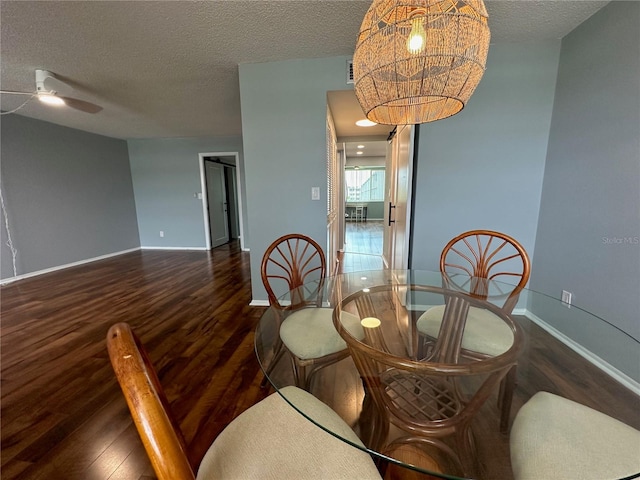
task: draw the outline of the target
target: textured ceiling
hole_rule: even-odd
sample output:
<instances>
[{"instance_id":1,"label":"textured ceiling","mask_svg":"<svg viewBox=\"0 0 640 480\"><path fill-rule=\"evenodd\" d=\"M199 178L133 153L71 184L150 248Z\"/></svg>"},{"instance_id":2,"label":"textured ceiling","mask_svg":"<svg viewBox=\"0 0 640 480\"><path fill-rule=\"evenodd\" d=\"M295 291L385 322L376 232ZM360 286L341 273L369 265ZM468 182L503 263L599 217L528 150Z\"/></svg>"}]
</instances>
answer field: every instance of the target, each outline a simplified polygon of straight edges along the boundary
<instances>
[{"instance_id":1,"label":"textured ceiling","mask_svg":"<svg viewBox=\"0 0 640 480\"><path fill-rule=\"evenodd\" d=\"M51 70L75 88L74 97L101 105L104 110L93 115L66 108L51 108L31 100L19 114L116 138L138 138L237 135L242 133L237 64L289 59L352 55L358 28L371 0L251 0L217 0L204 2L178 1L42 1L2 1L0 5L1 57L0 87L4 90L35 90L34 70L40 68ZM603 1L486 1L493 43L530 41L561 38L607 3ZM2 95L1 110L11 110L24 101L19 96Z\"/></svg>"}]
</instances>

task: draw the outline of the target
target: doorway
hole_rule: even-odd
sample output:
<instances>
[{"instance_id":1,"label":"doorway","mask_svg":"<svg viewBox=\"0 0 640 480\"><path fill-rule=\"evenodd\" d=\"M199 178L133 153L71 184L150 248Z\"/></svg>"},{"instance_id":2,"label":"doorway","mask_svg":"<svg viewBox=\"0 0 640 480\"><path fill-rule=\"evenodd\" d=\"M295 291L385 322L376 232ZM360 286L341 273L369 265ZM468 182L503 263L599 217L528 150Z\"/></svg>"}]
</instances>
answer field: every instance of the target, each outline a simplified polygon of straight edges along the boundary
<instances>
[{"instance_id":1,"label":"doorway","mask_svg":"<svg viewBox=\"0 0 640 480\"><path fill-rule=\"evenodd\" d=\"M345 159L346 158L343 177L345 234L344 241L344 271L354 271L378 270L384 268L384 261L383 257L385 188L387 141L344 142Z\"/></svg>"},{"instance_id":2,"label":"doorway","mask_svg":"<svg viewBox=\"0 0 640 480\"><path fill-rule=\"evenodd\" d=\"M345 161L344 165L348 165L349 148L357 149L359 145L372 145L376 143L382 147L382 153L374 155L383 159L386 179L384 200L380 202L382 211L376 215L382 218L383 239L382 268L407 269L410 255L409 249L411 209L414 127L397 127L382 125L375 125L363 128L356 125L356 121L364 119L365 116L353 90L327 91L327 100L329 115L333 124L334 146L345 153L342 157ZM346 204L343 200L339 217L341 240L345 253L345 265L348 259L347 230L353 223L345 220ZM366 211L367 224L373 217L372 212L374 205ZM367 155L363 151L361 155L355 153L354 157L364 159ZM342 188L343 198L347 196L343 183L336 188ZM332 144L328 142L327 148L331 150ZM331 185L331 176L327 181ZM363 255L359 251L354 255Z\"/></svg>"},{"instance_id":3,"label":"doorway","mask_svg":"<svg viewBox=\"0 0 640 480\"><path fill-rule=\"evenodd\" d=\"M238 159L238 152L223 152L219 153L199 153L202 192L199 194L202 199L205 236L207 249L215 248L234 240L239 240L243 250L244 248L240 187L240 177Z\"/></svg>"},{"instance_id":4,"label":"doorway","mask_svg":"<svg viewBox=\"0 0 640 480\"><path fill-rule=\"evenodd\" d=\"M364 119L364 115L353 90L327 91L327 99L329 123L327 148L329 155L329 165L332 159L339 160L334 168L329 167L328 191L336 193L336 204L331 212L331 223L327 226L331 231L330 238L336 238L335 245L345 253L342 264L344 271L374 269L371 262L375 262L375 269L382 268L381 255L370 245L380 243L370 238L379 236L378 231L382 220L383 200L377 201L369 199L366 203L366 215L364 212L365 202L355 202L345 201L348 196L344 181L347 165L351 158L369 159L361 165L365 166L376 157L374 165L385 169L386 141L393 126L377 125L366 127L357 126L355 121ZM354 218L363 222L351 222ZM334 245L328 244L330 251Z\"/></svg>"},{"instance_id":5,"label":"doorway","mask_svg":"<svg viewBox=\"0 0 640 480\"><path fill-rule=\"evenodd\" d=\"M205 157L205 177L207 188L209 227L212 248L228 243L230 239L230 225L232 221L229 215L227 186L226 175L226 167L221 162L217 162L210 157Z\"/></svg>"}]
</instances>

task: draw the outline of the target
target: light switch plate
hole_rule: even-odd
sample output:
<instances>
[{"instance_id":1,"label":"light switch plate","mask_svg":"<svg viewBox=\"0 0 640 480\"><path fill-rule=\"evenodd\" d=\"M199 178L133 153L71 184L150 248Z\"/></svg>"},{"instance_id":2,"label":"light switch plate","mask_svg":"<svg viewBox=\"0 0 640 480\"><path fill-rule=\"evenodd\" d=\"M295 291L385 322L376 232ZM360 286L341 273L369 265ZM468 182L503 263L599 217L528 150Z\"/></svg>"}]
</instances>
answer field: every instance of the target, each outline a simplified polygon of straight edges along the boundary
<instances>
[{"instance_id":1,"label":"light switch plate","mask_svg":"<svg viewBox=\"0 0 640 480\"><path fill-rule=\"evenodd\" d=\"M564 290L562 292L561 301L566 307L570 308L570 307L572 303L572 293Z\"/></svg>"},{"instance_id":2,"label":"light switch plate","mask_svg":"<svg viewBox=\"0 0 640 480\"><path fill-rule=\"evenodd\" d=\"M312 187L312 192L311 196L312 200L319 200L320 198L320 188L318 187Z\"/></svg>"}]
</instances>

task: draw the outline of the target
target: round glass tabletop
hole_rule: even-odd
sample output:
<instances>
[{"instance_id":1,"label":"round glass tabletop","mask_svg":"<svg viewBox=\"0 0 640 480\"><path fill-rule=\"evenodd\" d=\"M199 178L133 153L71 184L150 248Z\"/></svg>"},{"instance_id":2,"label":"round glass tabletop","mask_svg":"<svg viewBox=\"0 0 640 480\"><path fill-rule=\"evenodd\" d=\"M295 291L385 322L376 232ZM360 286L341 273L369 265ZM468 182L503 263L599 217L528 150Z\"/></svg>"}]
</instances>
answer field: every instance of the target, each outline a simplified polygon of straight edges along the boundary
<instances>
[{"instance_id":1,"label":"round glass tabletop","mask_svg":"<svg viewBox=\"0 0 640 480\"><path fill-rule=\"evenodd\" d=\"M411 470L442 478L545 478L545 474L564 479L611 479L640 477L640 343L612 324L581 309L532 290L521 290L510 313L502 307L513 293L513 285L459 275L443 276L439 272L383 270L345 274L307 283L295 292L288 292L264 312L255 333L256 355L270 384L277 390L294 384L311 392L339 414L363 442L357 444L331 431L292 399L284 398L305 417L347 443L371 453L383 473L402 468L400 476L409 475Z\"/></svg>"}]
</instances>

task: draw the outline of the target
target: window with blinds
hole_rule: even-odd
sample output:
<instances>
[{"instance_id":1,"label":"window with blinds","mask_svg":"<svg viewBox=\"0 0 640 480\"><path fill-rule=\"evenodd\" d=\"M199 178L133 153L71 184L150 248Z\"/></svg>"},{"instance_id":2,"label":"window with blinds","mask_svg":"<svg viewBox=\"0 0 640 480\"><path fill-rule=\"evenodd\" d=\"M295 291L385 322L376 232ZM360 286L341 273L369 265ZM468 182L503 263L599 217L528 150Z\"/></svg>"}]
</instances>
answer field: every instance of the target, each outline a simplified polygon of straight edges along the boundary
<instances>
[{"instance_id":1,"label":"window with blinds","mask_svg":"<svg viewBox=\"0 0 640 480\"><path fill-rule=\"evenodd\" d=\"M343 242L341 240L341 223L339 220L339 214L342 210L340 205L341 199L342 180L341 163L338 155L336 133L330 110L327 108L326 136L327 154L327 245L327 258L330 271L331 271L340 264L336 263L338 257L337 253Z\"/></svg>"},{"instance_id":2,"label":"window with blinds","mask_svg":"<svg viewBox=\"0 0 640 480\"><path fill-rule=\"evenodd\" d=\"M384 201L385 183L385 168L369 169L357 169L350 167L345 170L345 175L344 179L345 185L345 198L346 202Z\"/></svg>"},{"instance_id":3,"label":"window with blinds","mask_svg":"<svg viewBox=\"0 0 640 480\"><path fill-rule=\"evenodd\" d=\"M327 219L329 224L335 219L337 215L339 199L338 194L340 188L337 183L340 179L335 127L329 110L327 110L327 139L326 143L327 147Z\"/></svg>"}]
</instances>

